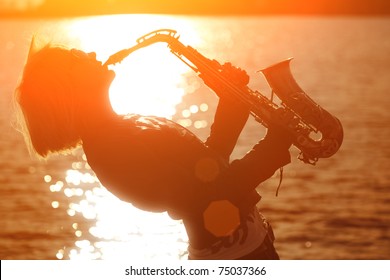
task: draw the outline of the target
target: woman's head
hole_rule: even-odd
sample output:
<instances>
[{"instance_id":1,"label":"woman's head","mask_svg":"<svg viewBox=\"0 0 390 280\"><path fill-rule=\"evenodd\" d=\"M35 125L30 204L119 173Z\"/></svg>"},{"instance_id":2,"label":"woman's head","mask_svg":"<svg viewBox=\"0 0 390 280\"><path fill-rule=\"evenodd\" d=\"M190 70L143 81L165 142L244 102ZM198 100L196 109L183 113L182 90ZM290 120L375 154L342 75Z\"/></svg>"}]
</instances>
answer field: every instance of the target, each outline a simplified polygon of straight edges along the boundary
<instances>
[{"instance_id":1,"label":"woman's head","mask_svg":"<svg viewBox=\"0 0 390 280\"><path fill-rule=\"evenodd\" d=\"M101 62L97 61L95 53L87 54L80 51L47 45L33 54L30 54L24 70L21 82L15 92L15 99L21 110L22 128L29 146L44 158L51 152L64 152L81 144L81 131L83 123L83 116L90 114L93 106L109 106L108 98L108 88L114 76L113 72L102 66Z\"/></svg>"}]
</instances>

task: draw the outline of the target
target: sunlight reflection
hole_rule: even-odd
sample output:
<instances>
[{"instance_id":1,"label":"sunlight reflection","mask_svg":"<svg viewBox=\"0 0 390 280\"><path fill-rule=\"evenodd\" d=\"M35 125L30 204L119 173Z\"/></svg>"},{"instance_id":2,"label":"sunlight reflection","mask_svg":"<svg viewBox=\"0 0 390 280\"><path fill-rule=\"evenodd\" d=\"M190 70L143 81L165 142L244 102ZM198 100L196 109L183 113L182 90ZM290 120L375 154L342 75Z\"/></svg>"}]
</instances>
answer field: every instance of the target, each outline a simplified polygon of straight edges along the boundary
<instances>
[{"instance_id":1,"label":"sunlight reflection","mask_svg":"<svg viewBox=\"0 0 390 280\"><path fill-rule=\"evenodd\" d=\"M155 257L170 257L177 259L186 254L187 238L181 222L171 220L166 213L159 214L146 212L136 209L130 204L122 202L111 194L96 180L84 180L80 178L90 178L90 173L86 170L68 170L66 184L63 191L65 195L71 199L67 211L68 215L72 217L83 217L83 224L75 222L71 225L77 240L74 247L68 250L60 249L55 256L59 259L116 259L125 257L149 259ZM53 208L58 208L60 202L52 201ZM84 189L78 188L80 181ZM148 254L148 250L152 250L153 254ZM89 219L92 223L84 223Z\"/></svg>"},{"instance_id":2,"label":"sunlight reflection","mask_svg":"<svg viewBox=\"0 0 390 280\"><path fill-rule=\"evenodd\" d=\"M116 73L116 77L110 89L110 97L113 108L118 114L135 113L146 115L155 115L170 118L176 113L175 106L181 102L184 90L178 86L183 83L181 75L188 71L187 67L173 56L161 45L155 45L134 53L121 63L113 68Z\"/></svg>"}]
</instances>

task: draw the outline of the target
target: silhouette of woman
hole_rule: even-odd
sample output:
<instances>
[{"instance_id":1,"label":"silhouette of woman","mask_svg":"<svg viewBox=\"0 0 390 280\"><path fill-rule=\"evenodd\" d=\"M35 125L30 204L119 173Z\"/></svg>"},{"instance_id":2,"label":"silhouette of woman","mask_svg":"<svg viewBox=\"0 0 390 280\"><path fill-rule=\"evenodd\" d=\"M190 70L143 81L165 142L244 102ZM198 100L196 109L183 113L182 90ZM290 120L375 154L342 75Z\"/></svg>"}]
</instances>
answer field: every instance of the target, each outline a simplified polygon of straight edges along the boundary
<instances>
[{"instance_id":1,"label":"silhouette of woman","mask_svg":"<svg viewBox=\"0 0 390 280\"><path fill-rule=\"evenodd\" d=\"M230 161L230 155L249 116L249 110L238 101L230 99L229 92L216 82L203 77L205 81L220 97L213 124L207 141L203 142L188 130L174 122L163 118L133 114L124 116L118 115L111 108L108 89L116 74L96 60L95 53L85 53L79 50L48 45L37 51L31 51L20 83L15 92L15 99L20 106L27 142L32 151L45 158L52 153L66 152L81 145L84 150L89 164L103 185L117 197L143 210L155 212L167 211L172 218L183 220L189 239L189 259L279 259L274 247L272 229L258 211L255 204L261 199L255 188L262 182L269 178L276 170L290 162L289 148L291 144L291 137L277 126L269 128L265 137L261 140L242 158ZM226 63L223 70L234 80L244 85L248 83L249 77L245 71Z\"/></svg>"}]
</instances>

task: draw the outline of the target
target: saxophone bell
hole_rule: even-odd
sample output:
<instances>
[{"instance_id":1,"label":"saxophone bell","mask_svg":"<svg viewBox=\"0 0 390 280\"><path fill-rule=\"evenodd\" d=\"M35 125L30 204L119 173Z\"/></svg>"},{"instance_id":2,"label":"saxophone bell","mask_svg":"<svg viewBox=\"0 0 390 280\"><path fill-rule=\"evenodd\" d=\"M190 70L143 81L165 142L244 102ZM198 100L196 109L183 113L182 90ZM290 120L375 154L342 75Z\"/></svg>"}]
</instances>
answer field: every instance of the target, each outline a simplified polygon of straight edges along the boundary
<instances>
[{"instance_id":1,"label":"saxophone bell","mask_svg":"<svg viewBox=\"0 0 390 280\"><path fill-rule=\"evenodd\" d=\"M320 158L327 158L338 152L343 140L343 129L340 121L334 116L324 109L309 97L301 88L297 83L292 75L290 67L291 58L270 66L264 69L260 70L266 79L272 90L282 101L282 109L290 112L295 115L295 119L299 119L299 123L291 123L288 126L295 136L294 145L300 149L301 153L299 157L303 162L314 164Z\"/></svg>"}]
</instances>

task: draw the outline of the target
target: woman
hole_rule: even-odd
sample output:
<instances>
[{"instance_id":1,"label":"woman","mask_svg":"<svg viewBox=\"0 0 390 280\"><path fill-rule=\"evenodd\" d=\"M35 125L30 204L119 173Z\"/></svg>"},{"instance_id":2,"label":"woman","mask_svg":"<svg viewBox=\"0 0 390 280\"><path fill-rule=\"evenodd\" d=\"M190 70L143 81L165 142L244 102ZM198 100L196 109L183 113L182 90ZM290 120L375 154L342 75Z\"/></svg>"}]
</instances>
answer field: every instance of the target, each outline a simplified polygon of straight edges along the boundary
<instances>
[{"instance_id":1,"label":"woman","mask_svg":"<svg viewBox=\"0 0 390 280\"><path fill-rule=\"evenodd\" d=\"M279 259L274 248L272 230L256 210L256 203L261 199L255 189L263 181L269 178L277 169L290 162L289 148L291 144L291 137L279 128L271 127L265 137L242 158L231 162L229 158L249 114L248 109L238 101L232 100L223 85L203 77L205 83L215 91L220 98L208 141L203 142L189 131L177 124L164 118L136 115L118 116L111 108L108 91L115 74L96 59L95 53L87 54L81 51L48 45L36 52L30 53L20 84L15 93L25 121L25 135L33 151L42 157L55 153L67 152L76 147L82 145L89 164L103 185L117 197L146 211L161 212L166 211L174 218L183 220L189 239L189 259ZM226 63L223 67L223 74L244 87L250 78L245 72Z\"/></svg>"}]
</instances>

